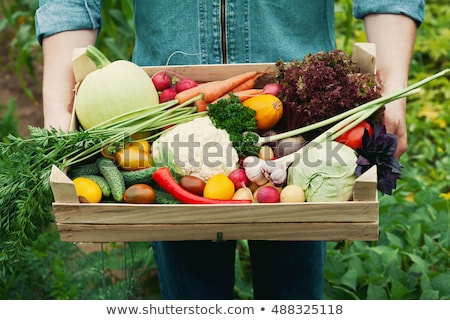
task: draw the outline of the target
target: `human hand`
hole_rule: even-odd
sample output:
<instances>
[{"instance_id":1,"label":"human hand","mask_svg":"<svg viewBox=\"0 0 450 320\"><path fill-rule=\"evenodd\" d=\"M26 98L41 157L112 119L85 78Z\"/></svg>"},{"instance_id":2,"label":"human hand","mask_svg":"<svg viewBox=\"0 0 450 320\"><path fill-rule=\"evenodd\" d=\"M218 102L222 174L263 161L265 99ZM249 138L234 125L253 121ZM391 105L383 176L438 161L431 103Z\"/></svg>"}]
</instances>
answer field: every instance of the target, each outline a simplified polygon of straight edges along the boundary
<instances>
[{"instance_id":1,"label":"human hand","mask_svg":"<svg viewBox=\"0 0 450 320\"><path fill-rule=\"evenodd\" d=\"M394 156L398 158L406 151L407 147L407 136L406 121L405 117L406 113L406 99L400 99L386 105L384 116L384 121L387 133L395 134L397 136L398 142L396 150Z\"/></svg>"}]
</instances>

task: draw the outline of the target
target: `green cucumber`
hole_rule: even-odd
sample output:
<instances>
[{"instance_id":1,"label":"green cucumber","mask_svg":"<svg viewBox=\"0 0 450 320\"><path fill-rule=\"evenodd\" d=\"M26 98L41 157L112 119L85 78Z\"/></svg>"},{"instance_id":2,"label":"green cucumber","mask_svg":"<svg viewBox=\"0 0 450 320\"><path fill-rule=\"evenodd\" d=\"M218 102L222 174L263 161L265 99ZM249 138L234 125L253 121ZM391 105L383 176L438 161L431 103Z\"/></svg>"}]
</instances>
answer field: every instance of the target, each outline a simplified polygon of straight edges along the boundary
<instances>
[{"instance_id":1,"label":"green cucumber","mask_svg":"<svg viewBox=\"0 0 450 320\"><path fill-rule=\"evenodd\" d=\"M156 169L156 167L151 167L143 169L128 171L122 170L124 171L120 171L123 177L126 187L128 187L134 184L136 184L141 183L150 185L153 181L152 180L152 176L154 172Z\"/></svg>"},{"instance_id":2,"label":"green cucumber","mask_svg":"<svg viewBox=\"0 0 450 320\"><path fill-rule=\"evenodd\" d=\"M156 197L155 199L155 203L162 204L181 204L181 202L165 191L163 190L159 187L155 187L154 189Z\"/></svg>"},{"instance_id":3,"label":"green cucumber","mask_svg":"<svg viewBox=\"0 0 450 320\"><path fill-rule=\"evenodd\" d=\"M82 175L79 177L84 177L90 179L95 182L99 185L101 190L104 197L109 198L111 195L111 190L110 186L104 177L99 175Z\"/></svg>"},{"instance_id":4,"label":"green cucumber","mask_svg":"<svg viewBox=\"0 0 450 320\"><path fill-rule=\"evenodd\" d=\"M68 176L73 179L74 178L81 176L88 175L100 175L100 172L96 163L87 163L83 164L78 164L71 167L68 171Z\"/></svg>"},{"instance_id":5,"label":"green cucumber","mask_svg":"<svg viewBox=\"0 0 450 320\"><path fill-rule=\"evenodd\" d=\"M125 183L123 177L115 163L111 160L103 157L96 161L98 168L100 172L110 186L113 199L118 202L123 202L123 198L126 187L125 188Z\"/></svg>"}]
</instances>

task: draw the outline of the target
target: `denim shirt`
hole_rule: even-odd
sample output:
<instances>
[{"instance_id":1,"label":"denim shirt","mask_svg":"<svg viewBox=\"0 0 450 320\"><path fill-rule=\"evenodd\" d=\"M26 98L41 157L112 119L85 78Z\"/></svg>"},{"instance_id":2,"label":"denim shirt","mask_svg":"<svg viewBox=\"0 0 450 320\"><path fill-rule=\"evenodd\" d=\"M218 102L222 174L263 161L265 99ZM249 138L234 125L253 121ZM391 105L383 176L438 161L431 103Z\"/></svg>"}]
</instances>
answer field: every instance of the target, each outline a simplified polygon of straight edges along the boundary
<instances>
[{"instance_id":1,"label":"denim shirt","mask_svg":"<svg viewBox=\"0 0 450 320\"><path fill-rule=\"evenodd\" d=\"M134 0L135 42L133 61L140 65L164 65L172 53L181 51L187 54L175 53L170 60L170 64L201 64L274 62L280 59L286 61L303 58L308 53L335 49L334 10L334 1L330 0L209 0ZM41 0L39 8L36 13L36 30L38 39L41 43L43 38L62 31L101 28L101 0ZM415 20L418 25L423 21L424 9L424 0L359 0L354 2L354 15L359 19L370 13L383 13L404 14Z\"/></svg>"}]
</instances>

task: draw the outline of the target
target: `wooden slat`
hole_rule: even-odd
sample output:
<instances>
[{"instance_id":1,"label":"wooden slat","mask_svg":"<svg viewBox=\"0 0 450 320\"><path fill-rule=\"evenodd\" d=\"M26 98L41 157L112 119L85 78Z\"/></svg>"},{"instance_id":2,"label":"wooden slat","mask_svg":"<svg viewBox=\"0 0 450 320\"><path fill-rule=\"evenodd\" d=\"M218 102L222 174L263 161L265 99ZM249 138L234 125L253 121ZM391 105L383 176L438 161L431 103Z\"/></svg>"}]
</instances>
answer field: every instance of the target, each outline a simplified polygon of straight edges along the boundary
<instances>
[{"instance_id":1,"label":"wooden slat","mask_svg":"<svg viewBox=\"0 0 450 320\"><path fill-rule=\"evenodd\" d=\"M361 72L366 73L376 73L376 48L375 44L371 43L355 43L353 47L352 59L355 63L359 65Z\"/></svg>"},{"instance_id":2,"label":"wooden slat","mask_svg":"<svg viewBox=\"0 0 450 320\"><path fill-rule=\"evenodd\" d=\"M346 202L318 203L253 204L239 205L161 205L157 204L141 205L119 204L60 204L56 203L53 205L56 221L61 223L112 224L163 223L168 224L187 223L192 224L201 223L237 223L292 222L361 222L376 221L378 216L378 202L360 202L348 201Z\"/></svg>"},{"instance_id":3,"label":"wooden slat","mask_svg":"<svg viewBox=\"0 0 450 320\"><path fill-rule=\"evenodd\" d=\"M201 65L163 66L165 67L157 66L156 67L150 66L142 67L150 76L159 71L165 70L191 78L199 82L205 82L219 80L223 80L242 73L249 71L265 72L268 75L264 78L273 80L276 70L275 63L262 63L258 64L243 63L239 64L219 64Z\"/></svg>"},{"instance_id":4,"label":"wooden slat","mask_svg":"<svg viewBox=\"0 0 450 320\"><path fill-rule=\"evenodd\" d=\"M349 240L355 240L370 241L378 239L378 222L369 223L271 223L249 224L223 224L171 225L160 224L120 225L58 224L61 241L78 242L131 242L173 240L210 240L214 241L243 239L254 240L328 240L332 241Z\"/></svg>"}]
</instances>

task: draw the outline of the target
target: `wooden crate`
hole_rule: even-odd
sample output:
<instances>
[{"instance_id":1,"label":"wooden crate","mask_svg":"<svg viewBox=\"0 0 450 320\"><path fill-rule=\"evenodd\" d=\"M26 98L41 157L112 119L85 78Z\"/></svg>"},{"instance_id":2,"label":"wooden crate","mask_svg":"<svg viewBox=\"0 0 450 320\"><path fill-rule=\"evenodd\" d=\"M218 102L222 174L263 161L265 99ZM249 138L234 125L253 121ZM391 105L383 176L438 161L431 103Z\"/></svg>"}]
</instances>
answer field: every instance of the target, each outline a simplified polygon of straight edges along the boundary
<instances>
[{"instance_id":1,"label":"wooden crate","mask_svg":"<svg viewBox=\"0 0 450 320\"><path fill-rule=\"evenodd\" d=\"M105 203L93 204L79 203L73 183L64 173L54 166L50 180L54 196L53 210L61 240L75 242L91 242L179 240L202 240L223 241L236 239L277 240L378 240L378 210L376 166L372 168L356 180L352 201L338 202L280 204L206 205L162 205L158 204L138 205L119 203ZM209 65L197 66L170 66L170 70L199 81L207 81L224 79L247 70L271 71L275 69L275 64L262 64ZM373 72L375 64L374 46L368 44L356 44L353 56L365 72ZM79 83L94 68L84 55L78 53L74 61L75 77ZM143 67L150 76L162 67Z\"/></svg>"},{"instance_id":2,"label":"wooden crate","mask_svg":"<svg viewBox=\"0 0 450 320\"><path fill-rule=\"evenodd\" d=\"M376 167L372 168L356 180L353 200L343 202L254 204L232 205L162 205L158 204L138 205L119 203L103 203L95 204L79 203L73 183L67 176L54 166L51 176L51 184L54 196L53 210L61 240L66 241L88 241L93 242L175 240L210 240L219 241L235 239L284 240L376 240L378 236L378 212Z\"/></svg>"}]
</instances>

